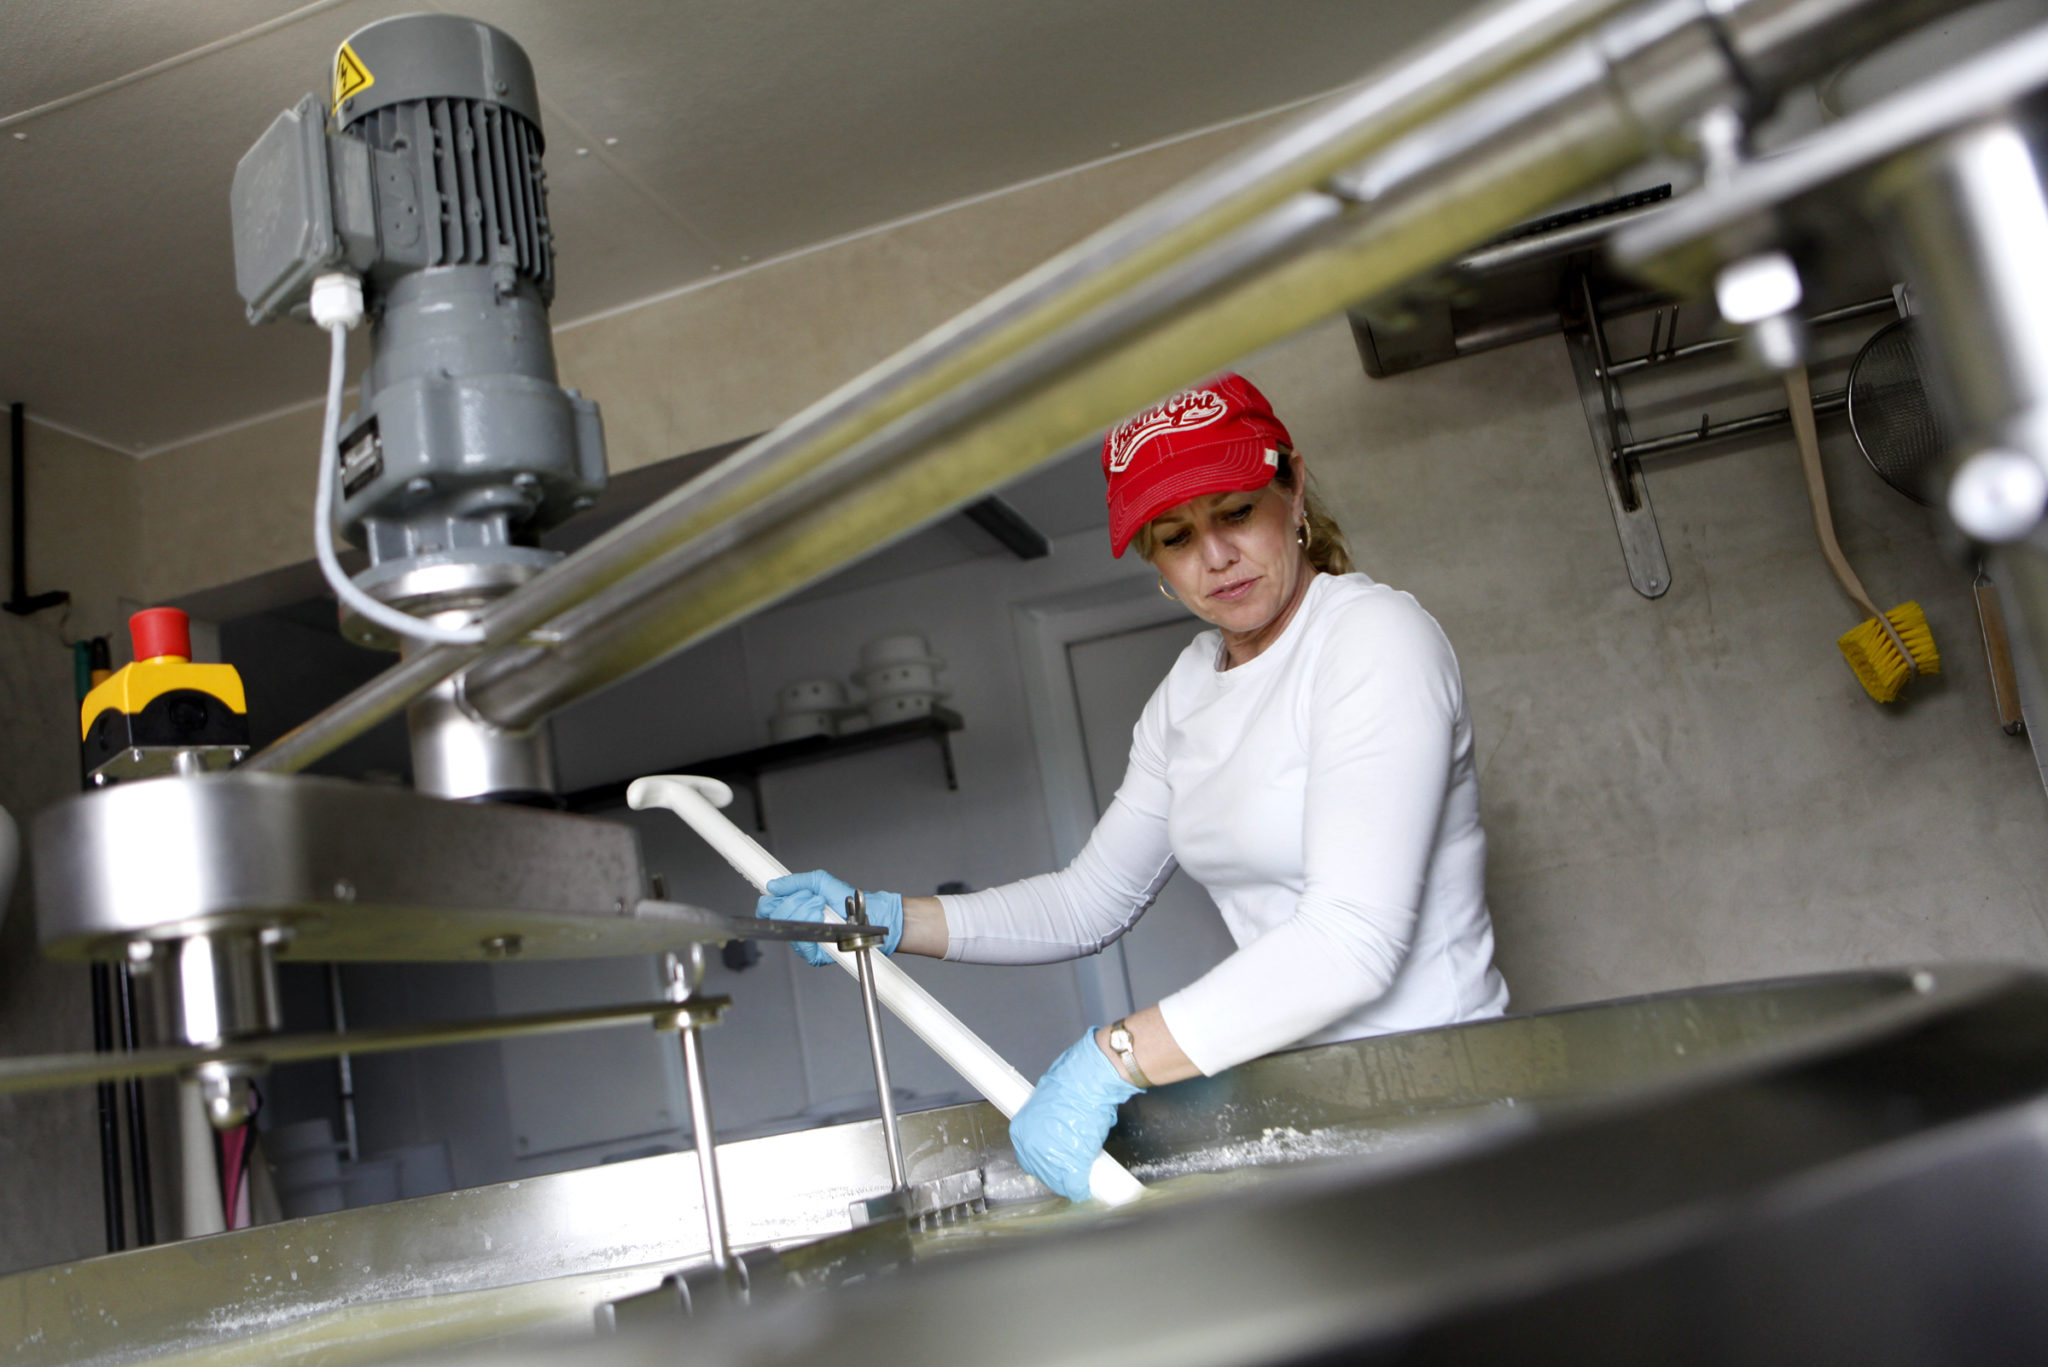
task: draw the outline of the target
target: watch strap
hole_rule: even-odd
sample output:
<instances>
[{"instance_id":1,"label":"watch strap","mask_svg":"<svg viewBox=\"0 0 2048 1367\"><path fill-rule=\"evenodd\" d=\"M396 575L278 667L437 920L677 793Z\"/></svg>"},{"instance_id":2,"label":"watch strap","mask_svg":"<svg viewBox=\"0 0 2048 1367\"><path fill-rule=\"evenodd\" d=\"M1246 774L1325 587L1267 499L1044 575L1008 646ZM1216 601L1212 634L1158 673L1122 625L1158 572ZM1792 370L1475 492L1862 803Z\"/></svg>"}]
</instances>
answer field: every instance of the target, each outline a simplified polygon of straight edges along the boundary
<instances>
[{"instance_id":1,"label":"watch strap","mask_svg":"<svg viewBox=\"0 0 2048 1367\"><path fill-rule=\"evenodd\" d=\"M1152 1085L1141 1069L1135 1056L1134 1040L1128 1026L1127 1018L1120 1018L1110 1028L1108 1038L1111 1049L1121 1061L1131 1082L1142 1089L1150 1089Z\"/></svg>"}]
</instances>

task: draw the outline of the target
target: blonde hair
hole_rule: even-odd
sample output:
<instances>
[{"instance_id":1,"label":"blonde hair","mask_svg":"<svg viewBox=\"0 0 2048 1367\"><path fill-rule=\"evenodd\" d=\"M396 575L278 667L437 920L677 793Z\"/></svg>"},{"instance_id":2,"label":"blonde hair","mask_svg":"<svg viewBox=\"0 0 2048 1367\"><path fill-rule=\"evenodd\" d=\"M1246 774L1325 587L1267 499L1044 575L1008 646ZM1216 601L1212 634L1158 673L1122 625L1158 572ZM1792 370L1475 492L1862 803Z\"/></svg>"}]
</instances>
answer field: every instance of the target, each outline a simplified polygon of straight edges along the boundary
<instances>
[{"instance_id":1,"label":"blonde hair","mask_svg":"<svg viewBox=\"0 0 2048 1367\"><path fill-rule=\"evenodd\" d=\"M1304 523L1307 535L1304 551L1312 567L1320 572L1336 575L1352 573L1355 569L1343 532L1322 502L1313 480L1310 476L1307 482ZM1279 451L1281 457L1272 482L1291 493L1294 487L1294 468L1291 448L1281 447ZM1130 542L1149 564L1157 548L1150 521L1137 528Z\"/></svg>"}]
</instances>

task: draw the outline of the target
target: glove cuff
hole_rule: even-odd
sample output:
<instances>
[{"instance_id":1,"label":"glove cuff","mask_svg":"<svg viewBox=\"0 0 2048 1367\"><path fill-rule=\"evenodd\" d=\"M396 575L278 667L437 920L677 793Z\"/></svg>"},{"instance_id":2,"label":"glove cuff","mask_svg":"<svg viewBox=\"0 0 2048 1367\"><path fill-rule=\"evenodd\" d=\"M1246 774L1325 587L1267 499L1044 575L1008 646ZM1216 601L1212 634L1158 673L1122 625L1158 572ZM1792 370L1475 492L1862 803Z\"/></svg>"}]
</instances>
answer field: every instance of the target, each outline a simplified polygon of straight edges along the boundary
<instances>
[{"instance_id":1,"label":"glove cuff","mask_svg":"<svg viewBox=\"0 0 2048 1367\"><path fill-rule=\"evenodd\" d=\"M870 921L883 924L888 931L881 949L886 956L893 956L899 947L905 928L903 899L900 893L879 891L865 894Z\"/></svg>"},{"instance_id":2,"label":"glove cuff","mask_svg":"<svg viewBox=\"0 0 2048 1367\"><path fill-rule=\"evenodd\" d=\"M1079 1051L1092 1058L1090 1070L1104 1098L1118 1105L1145 1090L1127 1080L1101 1046L1095 1028L1090 1028L1078 1043Z\"/></svg>"}]
</instances>

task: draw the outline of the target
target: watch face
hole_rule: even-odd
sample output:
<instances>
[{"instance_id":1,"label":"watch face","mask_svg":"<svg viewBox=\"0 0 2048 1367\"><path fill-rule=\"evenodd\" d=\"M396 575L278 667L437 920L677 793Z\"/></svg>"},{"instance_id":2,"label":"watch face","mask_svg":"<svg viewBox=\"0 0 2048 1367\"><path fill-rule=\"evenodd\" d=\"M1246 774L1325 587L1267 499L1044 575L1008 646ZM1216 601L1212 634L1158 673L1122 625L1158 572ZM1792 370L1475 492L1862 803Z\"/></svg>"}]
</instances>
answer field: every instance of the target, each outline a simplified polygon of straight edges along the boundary
<instances>
[{"instance_id":1,"label":"watch face","mask_svg":"<svg viewBox=\"0 0 2048 1367\"><path fill-rule=\"evenodd\" d=\"M1130 1052L1133 1048L1133 1043L1129 1031L1123 1028L1112 1029L1109 1039L1112 1049L1121 1052Z\"/></svg>"}]
</instances>

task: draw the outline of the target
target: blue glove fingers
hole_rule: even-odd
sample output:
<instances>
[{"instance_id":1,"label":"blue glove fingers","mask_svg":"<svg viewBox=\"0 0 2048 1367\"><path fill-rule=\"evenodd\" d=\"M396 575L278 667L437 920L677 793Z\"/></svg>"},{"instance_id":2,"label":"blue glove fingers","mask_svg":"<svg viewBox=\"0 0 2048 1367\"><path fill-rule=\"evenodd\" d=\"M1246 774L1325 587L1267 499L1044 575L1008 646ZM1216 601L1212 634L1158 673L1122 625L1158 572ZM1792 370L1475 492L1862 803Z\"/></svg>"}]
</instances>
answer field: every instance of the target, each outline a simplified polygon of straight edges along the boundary
<instances>
[{"instance_id":1,"label":"blue glove fingers","mask_svg":"<svg viewBox=\"0 0 2048 1367\"><path fill-rule=\"evenodd\" d=\"M1012 1145L1024 1169L1073 1203L1089 1199L1089 1171L1115 1121L1117 1106L1140 1090L1125 1081L1096 1044L1092 1029L1056 1060L1041 1080L1030 1101L1011 1120L1009 1130Z\"/></svg>"},{"instance_id":2,"label":"blue glove fingers","mask_svg":"<svg viewBox=\"0 0 2048 1367\"><path fill-rule=\"evenodd\" d=\"M797 878L774 879L769 885L770 890L757 900L756 916L763 919L823 922L825 905L823 898L813 891L793 886L786 889L777 889L777 884L797 884ZM824 949L816 942L795 942L792 948L812 966L823 966L831 962Z\"/></svg>"},{"instance_id":3,"label":"blue glove fingers","mask_svg":"<svg viewBox=\"0 0 2048 1367\"><path fill-rule=\"evenodd\" d=\"M757 900L756 913L758 918L818 922L824 921L824 901L815 894L808 892L798 892L785 895L764 894Z\"/></svg>"},{"instance_id":4,"label":"blue glove fingers","mask_svg":"<svg viewBox=\"0 0 2048 1367\"><path fill-rule=\"evenodd\" d=\"M803 873L787 875L772 880L765 886L770 895L786 895L802 892L814 894L829 904L836 913L844 915L846 901L855 891L850 885L823 870L814 870Z\"/></svg>"}]
</instances>

